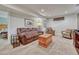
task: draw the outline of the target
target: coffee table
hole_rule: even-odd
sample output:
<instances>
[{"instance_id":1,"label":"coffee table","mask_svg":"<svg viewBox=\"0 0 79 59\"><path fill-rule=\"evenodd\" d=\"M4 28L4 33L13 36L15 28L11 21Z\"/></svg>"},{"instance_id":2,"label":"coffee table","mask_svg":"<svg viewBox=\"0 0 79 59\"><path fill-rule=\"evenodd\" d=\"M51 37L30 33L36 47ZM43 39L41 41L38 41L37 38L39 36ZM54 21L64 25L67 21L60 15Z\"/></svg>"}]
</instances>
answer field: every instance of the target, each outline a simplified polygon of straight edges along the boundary
<instances>
[{"instance_id":1,"label":"coffee table","mask_svg":"<svg viewBox=\"0 0 79 59\"><path fill-rule=\"evenodd\" d=\"M43 35L39 35L38 41L39 45L45 48L47 48L52 41L52 34L41 34Z\"/></svg>"}]
</instances>

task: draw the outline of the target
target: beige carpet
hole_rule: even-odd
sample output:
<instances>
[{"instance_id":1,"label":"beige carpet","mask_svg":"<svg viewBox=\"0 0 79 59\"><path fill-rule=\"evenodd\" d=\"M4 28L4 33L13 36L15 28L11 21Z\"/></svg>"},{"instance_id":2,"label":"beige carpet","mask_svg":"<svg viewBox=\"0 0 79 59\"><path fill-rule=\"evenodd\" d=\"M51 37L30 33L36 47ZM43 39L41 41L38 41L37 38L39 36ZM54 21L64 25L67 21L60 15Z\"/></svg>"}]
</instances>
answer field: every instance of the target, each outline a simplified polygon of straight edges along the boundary
<instances>
[{"instance_id":1,"label":"beige carpet","mask_svg":"<svg viewBox=\"0 0 79 59\"><path fill-rule=\"evenodd\" d=\"M73 45L73 41L68 39L63 38L59 36L54 36L56 37L52 37L53 42L50 44L48 48L44 48L39 46L38 43L38 41L37 40L27 45L22 46L22 45L16 48L12 48L12 46L8 45L8 44L0 48L0 54L3 55L77 55L77 53Z\"/></svg>"}]
</instances>

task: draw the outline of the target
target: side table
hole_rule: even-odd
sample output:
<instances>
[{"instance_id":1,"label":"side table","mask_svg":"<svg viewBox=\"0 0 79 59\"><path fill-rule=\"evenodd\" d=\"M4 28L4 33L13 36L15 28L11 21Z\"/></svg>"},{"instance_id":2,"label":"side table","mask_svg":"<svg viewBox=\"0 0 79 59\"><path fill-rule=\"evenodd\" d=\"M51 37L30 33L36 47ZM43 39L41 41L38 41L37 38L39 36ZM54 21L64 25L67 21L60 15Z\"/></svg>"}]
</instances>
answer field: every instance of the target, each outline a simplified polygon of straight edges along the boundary
<instances>
[{"instance_id":1,"label":"side table","mask_svg":"<svg viewBox=\"0 0 79 59\"><path fill-rule=\"evenodd\" d=\"M20 41L18 40L18 36L16 34L12 34L11 37L11 43L13 47L14 48L20 46Z\"/></svg>"}]
</instances>

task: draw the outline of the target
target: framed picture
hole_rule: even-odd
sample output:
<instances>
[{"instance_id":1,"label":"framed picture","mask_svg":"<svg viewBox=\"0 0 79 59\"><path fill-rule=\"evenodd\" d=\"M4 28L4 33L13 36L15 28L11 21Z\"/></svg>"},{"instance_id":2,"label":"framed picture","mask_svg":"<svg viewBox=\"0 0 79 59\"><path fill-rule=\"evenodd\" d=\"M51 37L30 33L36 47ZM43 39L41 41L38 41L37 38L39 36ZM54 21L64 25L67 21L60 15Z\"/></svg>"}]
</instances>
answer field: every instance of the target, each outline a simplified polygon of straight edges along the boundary
<instances>
[{"instance_id":1,"label":"framed picture","mask_svg":"<svg viewBox=\"0 0 79 59\"><path fill-rule=\"evenodd\" d=\"M29 27L33 26L33 20L28 19L24 19L25 24L23 24L27 27Z\"/></svg>"}]
</instances>

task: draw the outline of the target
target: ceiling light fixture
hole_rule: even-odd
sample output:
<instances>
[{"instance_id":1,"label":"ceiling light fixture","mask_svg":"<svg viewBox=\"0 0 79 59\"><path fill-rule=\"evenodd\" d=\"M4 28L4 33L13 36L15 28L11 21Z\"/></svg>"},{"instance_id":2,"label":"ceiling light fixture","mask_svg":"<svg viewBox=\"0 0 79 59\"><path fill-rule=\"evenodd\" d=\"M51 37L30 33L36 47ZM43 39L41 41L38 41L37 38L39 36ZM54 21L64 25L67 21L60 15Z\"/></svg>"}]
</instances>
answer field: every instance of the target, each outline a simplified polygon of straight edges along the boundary
<instances>
[{"instance_id":1,"label":"ceiling light fixture","mask_svg":"<svg viewBox=\"0 0 79 59\"><path fill-rule=\"evenodd\" d=\"M41 8L41 12L44 12L46 10L42 9Z\"/></svg>"},{"instance_id":2,"label":"ceiling light fixture","mask_svg":"<svg viewBox=\"0 0 79 59\"><path fill-rule=\"evenodd\" d=\"M69 13L67 12L69 11L65 11L65 14Z\"/></svg>"}]
</instances>

